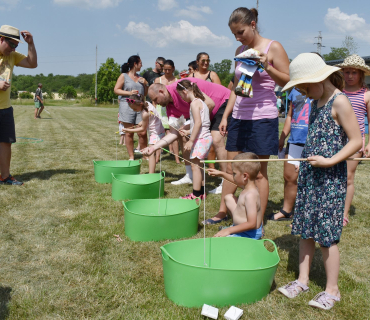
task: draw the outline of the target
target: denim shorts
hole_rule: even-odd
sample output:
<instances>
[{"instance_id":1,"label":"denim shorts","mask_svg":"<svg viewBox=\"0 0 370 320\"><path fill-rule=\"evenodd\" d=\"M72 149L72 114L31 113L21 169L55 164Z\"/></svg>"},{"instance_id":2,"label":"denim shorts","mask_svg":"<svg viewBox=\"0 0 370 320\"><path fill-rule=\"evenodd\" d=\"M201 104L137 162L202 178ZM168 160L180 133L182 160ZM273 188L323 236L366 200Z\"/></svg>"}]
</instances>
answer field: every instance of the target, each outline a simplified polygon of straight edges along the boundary
<instances>
[{"instance_id":1,"label":"denim shorts","mask_svg":"<svg viewBox=\"0 0 370 320\"><path fill-rule=\"evenodd\" d=\"M15 126L13 113L13 109L14 108L10 107L5 109L0 109L0 142L7 143L15 143L16 141L15 130Z\"/></svg>"},{"instance_id":2,"label":"denim shorts","mask_svg":"<svg viewBox=\"0 0 370 320\"><path fill-rule=\"evenodd\" d=\"M279 125L278 118L271 119L249 120L243 120L231 118L228 128L228 132L226 146L226 150L230 152L252 152L258 155L277 155L278 153L279 140L278 123Z\"/></svg>"}]
</instances>

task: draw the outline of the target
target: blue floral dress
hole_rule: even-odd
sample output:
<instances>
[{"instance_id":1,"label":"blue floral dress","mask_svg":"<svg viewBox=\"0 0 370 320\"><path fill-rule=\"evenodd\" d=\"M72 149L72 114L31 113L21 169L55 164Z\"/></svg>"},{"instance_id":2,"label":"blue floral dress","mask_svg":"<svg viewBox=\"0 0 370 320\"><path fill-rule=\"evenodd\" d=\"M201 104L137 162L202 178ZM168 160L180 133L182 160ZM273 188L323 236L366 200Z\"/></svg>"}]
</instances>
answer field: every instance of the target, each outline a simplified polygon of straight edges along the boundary
<instances>
[{"instance_id":1,"label":"blue floral dress","mask_svg":"<svg viewBox=\"0 0 370 320\"><path fill-rule=\"evenodd\" d=\"M312 238L323 247L329 247L334 243L338 243L341 235L343 223L343 216L347 187L347 172L346 161L343 161L330 168L313 167L309 162L301 162L299 171L298 186L292 230L292 235L301 235L302 240ZM312 108L309 121L309 126L307 140L304 148L302 154L304 158L315 155L320 155L326 158L330 158L341 150L346 144L348 139L344 129L333 121L331 112L333 102L338 95L344 93L338 93L323 107L317 108L317 101L313 102Z\"/></svg>"}]
</instances>

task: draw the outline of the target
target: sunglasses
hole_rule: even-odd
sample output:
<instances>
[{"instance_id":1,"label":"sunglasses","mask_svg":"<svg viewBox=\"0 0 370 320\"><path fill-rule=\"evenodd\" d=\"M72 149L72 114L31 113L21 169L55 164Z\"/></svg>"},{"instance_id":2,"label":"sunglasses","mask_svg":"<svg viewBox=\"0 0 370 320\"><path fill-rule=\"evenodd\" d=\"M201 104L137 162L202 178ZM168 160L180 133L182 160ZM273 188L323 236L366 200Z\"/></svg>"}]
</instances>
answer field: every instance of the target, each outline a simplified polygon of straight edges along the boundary
<instances>
[{"instance_id":1,"label":"sunglasses","mask_svg":"<svg viewBox=\"0 0 370 320\"><path fill-rule=\"evenodd\" d=\"M15 44L6 38L4 38L7 43L12 49L16 49L18 47L18 43L16 44Z\"/></svg>"},{"instance_id":2,"label":"sunglasses","mask_svg":"<svg viewBox=\"0 0 370 320\"><path fill-rule=\"evenodd\" d=\"M133 99L127 98L126 99L127 102L133 104L138 103L141 101L137 101Z\"/></svg>"},{"instance_id":3,"label":"sunglasses","mask_svg":"<svg viewBox=\"0 0 370 320\"><path fill-rule=\"evenodd\" d=\"M157 63L162 67L165 65L158 62L155 63Z\"/></svg>"},{"instance_id":4,"label":"sunglasses","mask_svg":"<svg viewBox=\"0 0 370 320\"><path fill-rule=\"evenodd\" d=\"M202 59L201 62L203 63L207 62L210 63L210 59Z\"/></svg>"}]
</instances>

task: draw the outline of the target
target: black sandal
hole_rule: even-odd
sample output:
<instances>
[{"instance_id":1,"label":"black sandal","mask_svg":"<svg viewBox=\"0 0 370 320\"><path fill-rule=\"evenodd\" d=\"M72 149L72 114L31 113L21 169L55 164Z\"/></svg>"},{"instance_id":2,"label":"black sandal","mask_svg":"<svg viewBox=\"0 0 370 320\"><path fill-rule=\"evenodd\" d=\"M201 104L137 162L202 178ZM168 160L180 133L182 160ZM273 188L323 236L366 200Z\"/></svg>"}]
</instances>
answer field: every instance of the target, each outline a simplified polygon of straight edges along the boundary
<instances>
[{"instance_id":1,"label":"black sandal","mask_svg":"<svg viewBox=\"0 0 370 320\"><path fill-rule=\"evenodd\" d=\"M272 214L268 216L268 220L275 221L285 221L292 220L294 212L294 210L293 210L289 213L282 209L281 208L279 212L283 214L285 216L282 218L274 219L275 214L278 214L276 213L272 213Z\"/></svg>"}]
</instances>

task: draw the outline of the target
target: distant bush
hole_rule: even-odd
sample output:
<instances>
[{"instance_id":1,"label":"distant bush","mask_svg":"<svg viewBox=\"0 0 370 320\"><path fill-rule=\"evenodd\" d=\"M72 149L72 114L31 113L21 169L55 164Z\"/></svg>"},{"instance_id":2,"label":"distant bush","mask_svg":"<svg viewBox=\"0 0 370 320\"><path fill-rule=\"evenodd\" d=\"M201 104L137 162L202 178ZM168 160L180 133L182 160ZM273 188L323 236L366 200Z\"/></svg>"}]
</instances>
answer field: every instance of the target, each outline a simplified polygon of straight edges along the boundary
<instances>
[{"instance_id":1,"label":"distant bush","mask_svg":"<svg viewBox=\"0 0 370 320\"><path fill-rule=\"evenodd\" d=\"M27 92L23 92L19 93L19 98L24 99L33 99L33 95L31 93Z\"/></svg>"}]
</instances>

